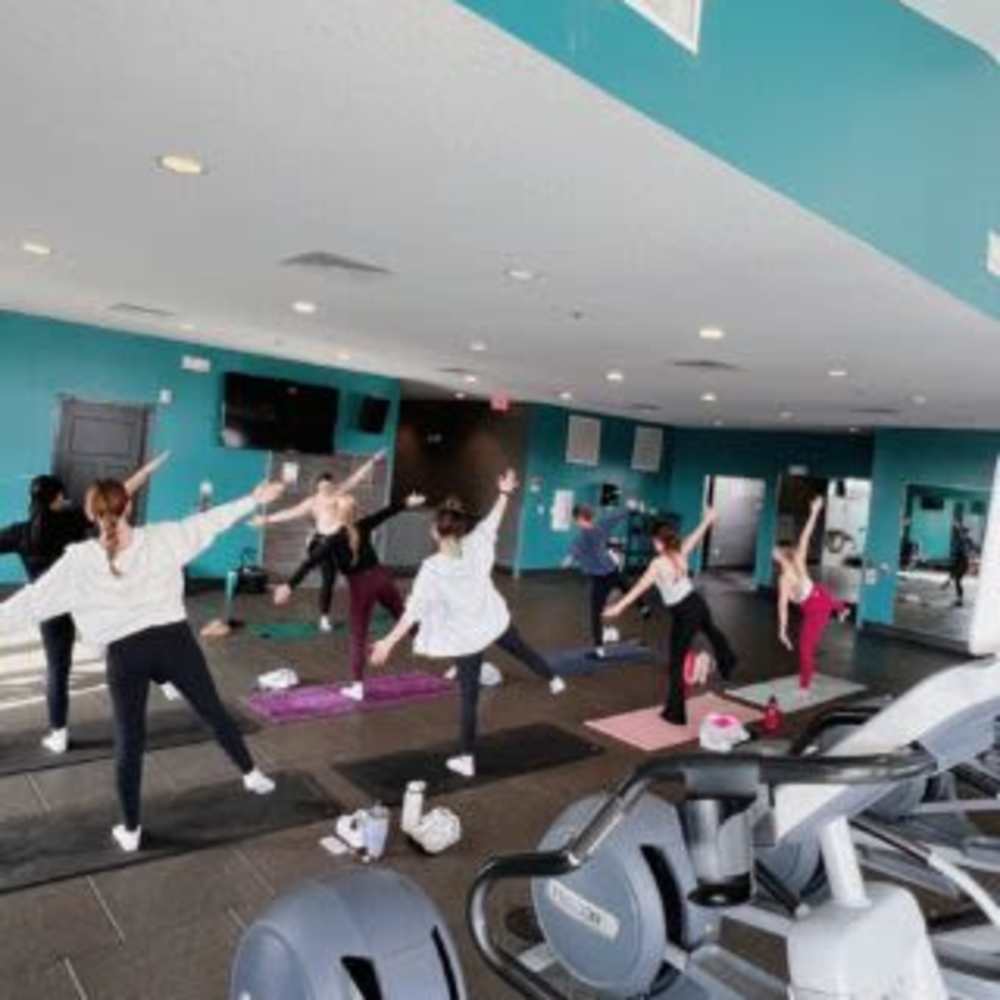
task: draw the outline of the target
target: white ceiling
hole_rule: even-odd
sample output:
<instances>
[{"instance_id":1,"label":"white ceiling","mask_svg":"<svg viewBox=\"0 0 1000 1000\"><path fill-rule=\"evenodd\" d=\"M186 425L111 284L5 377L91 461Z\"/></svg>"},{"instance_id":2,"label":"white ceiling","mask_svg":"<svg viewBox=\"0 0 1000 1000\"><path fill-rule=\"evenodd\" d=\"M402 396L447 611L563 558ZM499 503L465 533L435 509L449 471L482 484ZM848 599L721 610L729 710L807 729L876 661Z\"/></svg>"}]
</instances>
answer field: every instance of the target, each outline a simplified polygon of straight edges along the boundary
<instances>
[{"instance_id":1,"label":"white ceiling","mask_svg":"<svg viewBox=\"0 0 1000 1000\"><path fill-rule=\"evenodd\" d=\"M995 59L1000 59L1000 3L996 0L900 0L905 4L941 26L983 49Z\"/></svg>"},{"instance_id":2,"label":"white ceiling","mask_svg":"<svg viewBox=\"0 0 1000 1000\"><path fill-rule=\"evenodd\" d=\"M463 388L439 368L464 365L481 373L480 389L507 389L519 398L551 401L565 388L584 406L626 414L635 403L657 403L656 419L667 423L842 427L877 423L1000 427L1000 323L964 305L884 256L623 106L447 0L297 0L249 7L244 0L86 0L33 0L8 9L0 42L0 120L4 142L0 196L0 306L333 364L348 350L352 367ZM390 278L315 275L279 267L279 259L308 250L326 250L385 266ZM211 168L202 178L177 178L153 167L155 156L170 151L198 153ZM743 366L745 374L710 377L670 367L677 359L715 358ZM143 323L106 311L123 300L172 310L178 319ZM510 265L538 269L544 279L516 284L503 276ZM25 238L49 242L57 252L45 260L19 250ZM722 326L730 336L720 344L702 344L696 333L704 325ZM320 303L316 317L294 315L288 305L297 298ZM852 411L868 407L899 408L899 416L876 419ZM622 387L603 381L611 366L627 374ZM473 338L489 343L486 355L467 350ZM825 372L842 365L851 377L833 380ZM699 402L704 391L717 392L718 404Z\"/></svg>"}]
</instances>

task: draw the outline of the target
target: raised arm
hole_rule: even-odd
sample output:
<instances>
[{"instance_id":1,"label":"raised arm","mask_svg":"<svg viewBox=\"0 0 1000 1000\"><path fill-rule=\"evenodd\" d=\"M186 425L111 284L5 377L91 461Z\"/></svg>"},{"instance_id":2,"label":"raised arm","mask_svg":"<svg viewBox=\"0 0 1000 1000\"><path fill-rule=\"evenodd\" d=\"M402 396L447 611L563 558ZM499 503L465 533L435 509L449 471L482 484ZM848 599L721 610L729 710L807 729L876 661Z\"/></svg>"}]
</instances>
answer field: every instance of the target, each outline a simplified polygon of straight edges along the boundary
<instances>
[{"instance_id":1,"label":"raised arm","mask_svg":"<svg viewBox=\"0 0 1000 1000\"><path fill-rule=\"evenodd\" d=\"M260 515L253 518L251 522L253 526L258 527L269 524L281 523L309 516L313 512L314 498L310 496L296 504L281 511L270 514Z\"/></svg>"},{"instance_id":2,"label":"raised arm","mask_svg":"<svg viewBox=\"0 0 1000 1000\"><path fill-rule=\"evenodd\" d=\"M795 557L800 568L805 572L811 540L821 511L824 503L822 497L817 496L811 501L809 517L802 531L796 548Z\"/></svg>"},{"instance_id":3,"label":"raised arm","mask_svg":"<svg viewBox=\"0 0 1000 1000\"><path fill-rule=\"evenodd\" d=\"M519 485L516 473L513 469L508 469L498 479L498 496L490 511L476 526L470 534L469 538L487 541L495 540L504 515L508 506L510 497Z\"/></svg>"},{"instance_id":4,"label":"raised arm","mask_svg":"<svg viewBox=\"0 0 1000 1000\"><path fill-rule=\"evenodd\" d=\"M170 457L170 451L165 451L133 473L123 484L130 495L134 496L139 490L143 488L152 476Z\"/></svg>"},{"instance_id":5,"label":"raised arm","mask_svg":"<svg viewBox=\"0 0 1000 1000\"><path fill-rule=\"evenodd\" d=\"M0 604L0 633L17 630L69 612L73 609L77 592L75 576L75 561L72 553L66 553L45 573L36 581L23 587L8 600Z\"/></svg>"},{"instance_id":6,"label":"raised arm","mask_svg":"<svg viewBox=\"0 0 1000 1000\"><path fill-rule=\"evenodd\" d=\"M619 616L631 605L640 599L655 583L659 560L665 557L660 556L653 559L642 575L632 588L615 603L607 607L602 615L607 618L614 618Z\"/></svg>"},{"instance_id":7,"label":"raised arm","mask_svg":"<svg viewBox=\"0 0 1000 1000\"><path fill-rule=\"evenodd\" d=\"M385 449L381 449L359 467L336 487L336 491L338 494L350 492L365 479L377 463L385 458L386 453Z\"/></svg>"},{"instance_id":8,"label":"raised arm","mask_svg":"<svg viewBox=\"0 0 1000 1000\"><path fill-rule=\"evenodd\" d=\"M716 523L718 516L714 508L708 508L697 528L683 539L680 549L680 554L686 558L698 547L711 527Z\"/></svg>"}]
</instances>

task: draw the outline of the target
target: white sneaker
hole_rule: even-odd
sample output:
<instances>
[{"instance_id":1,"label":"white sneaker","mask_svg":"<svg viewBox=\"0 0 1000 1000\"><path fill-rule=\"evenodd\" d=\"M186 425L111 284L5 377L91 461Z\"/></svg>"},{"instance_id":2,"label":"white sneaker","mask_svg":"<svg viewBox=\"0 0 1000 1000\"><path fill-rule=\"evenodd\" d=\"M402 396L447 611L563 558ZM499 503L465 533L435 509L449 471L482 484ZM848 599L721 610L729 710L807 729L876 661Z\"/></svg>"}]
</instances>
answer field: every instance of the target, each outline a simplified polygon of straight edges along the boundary
<instances>
[{"instance_id":1,"label":"white sneaker","mask_svg":"<svg viewBox=\"0 0 1000 1000\"><path fill-rule=\"evenodd\" d=\"M182 696L180 692L173 684L166 682L161 685L161 692L166 699L170 701L180 700Z\"/></svg>"},{"instance_id":2,"label":"white sneaker","mask_svg":"<svg viewBox=\"0 0 1000 1000\"><path fill-rule=\"evenodd\" d=\"M453 772L467 778L475 777L475 761L473 755L465 755L460 755L450 758L446 762L446 767Z\"/></svg>"},{"instance_id":3,"label":"white sneaker","mask_svg":"<svg viewBox=\"0 0 1000 1000\"><path fill-rule=\"evenodd\" d=\"M364 699L364 687L362 682L356 682L341 688L340 693L346 697L359 702Z\"/></svg>"},{"instance_id":4,"label":"white sneaker","mask_svg":"<svg viewBox=\"0 0 1000 1000\"><path fill-rule=\"evenodd\" d=\"M566 683L561 677L557 676L550 679L549 686L550 692L554 695L558 695L564 692L566 688Z\"/></svg>"},{"instance_id":5,"label":"white sneaker","mask_svg":"<svg viewBox=\"0 0 1000 1000\"><path fill-rule=\"evenodd\" d=\"M68 730L64 728L50 731L41 741L41 744L48 750L54 754L63 754L67 751L68 745Z\"/></svg>"},{"instance_id":6,"label":"white sneaker","mask_svg":"<svg viewBox=\"0 0 1000 1000\"><path fill-rule=\"evenodd\" d=\"M328 633L333 631L333 626L330 619L327 615L320 616L318 628L321 632Z\"/></svg>"},{"instance_id":7,"label":"white sneaker","mask_svg":"<svg viewBox=\"0 0 1000 1000\"><path fill-rule=\"evenodd\" d=\"M457 666L452 665L446 671L443 676L445 680L450 681L454 681L457 677L458 669L457 671Z\"/></svg>"},{"instance_id":8,"label":"white sneaker","mask_svg":"<svg viewBox=\"0 0 1000 1000\"><path fill-rule=\"evenodd\" d=\"M118 824L112 828L112 836L122 851L129 853L134 853L139 849L141 838L141 827L138 827L134 830L129 830L122 824Z\"/></svg>"},{"instance_id":9,"label":"white sneaker","mask_svg":"<svg viewBox=\"0 0 1000 1000\"><path fill-rule=\"evenodd\" d=\"M251 772L243 775L243 783L246 790L255 794L262 795L267 795L273 792L276 786L274 781L262 773L258 768L254 768Z\"/></svg>"}]
</instances>

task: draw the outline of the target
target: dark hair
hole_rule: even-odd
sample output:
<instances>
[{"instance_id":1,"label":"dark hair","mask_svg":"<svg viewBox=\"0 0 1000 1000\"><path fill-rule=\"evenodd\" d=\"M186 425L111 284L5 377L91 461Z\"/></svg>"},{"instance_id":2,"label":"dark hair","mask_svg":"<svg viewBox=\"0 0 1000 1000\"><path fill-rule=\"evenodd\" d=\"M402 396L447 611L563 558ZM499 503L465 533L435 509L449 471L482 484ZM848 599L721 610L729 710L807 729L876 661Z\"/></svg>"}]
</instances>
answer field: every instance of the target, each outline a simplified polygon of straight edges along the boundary
<instances>
[{"instance_id":1,"label":"dark hair","mask_svg":"<svg viewBox=\"0 0 1000 1000\"><path fill-rule=\"evenodd\" d=\"M576 504L572 510L572 516L574 520L581 519L589 521L593 520L593 511L590 506L583 504Z\"/></svg>"},{"instance_id":2,"label":"dark hair","mask_svg":"<svg viewBox=\"0 0 1000 1000\"><path fill-rule=\"evenodd\" d=\"M56 476L44 474L33 478L29 488L29 518L31 547L36 550L43 544L47 521L53 504L65 491L63 482Z\"/></svg>"},{"instance_id":3,"label":"dark hair","mask_svg":"<svg viewBox=\"0 0 1000 1000\"><path fill-rule=\"evenodd\" d=\"M113 575L121 576L114 562L119 546L118 528L119 522L129 506L130 496L124 484L114 479L102 479L97 481L88 489L86 507L96 523L100 525L104 534L104 544L107 552L108 564Z\"/></svg>"},{"instance_id":4,"label":"dark hair","mask_svg":"<svg viewBox=\"0 0 1000 1000\"><path fill-rule=\"evenodd\" d=\"M655 527L652 533L652 538L660 543L666 552L676 552L681 549L682 541L681 537L676 528L669 524L664 523Z\"/></svg>"},{"instance_id":5,"label":"dark hair","mask_svg":"<svg viewBox=\"0 0 1000 1000\"><path fill-rule=\"evenodd\" d=\"M445 499L436 511L434 524L436 532L441 539L449 538L459 540L468 532L469 516L462 502L456 497L450 497Z\"/></svg>"},{"instance_id":6,"label":"dark hair","mask_svg":"<svg viewBox=\"0 0 1000 1000\"><path fill-rule=\"evenodd\" d=\"M315 482L316 487L323 482L333 482L333 477L331 473L327 472L323 472L316 477Z\"/></svg>"}]
</instances>

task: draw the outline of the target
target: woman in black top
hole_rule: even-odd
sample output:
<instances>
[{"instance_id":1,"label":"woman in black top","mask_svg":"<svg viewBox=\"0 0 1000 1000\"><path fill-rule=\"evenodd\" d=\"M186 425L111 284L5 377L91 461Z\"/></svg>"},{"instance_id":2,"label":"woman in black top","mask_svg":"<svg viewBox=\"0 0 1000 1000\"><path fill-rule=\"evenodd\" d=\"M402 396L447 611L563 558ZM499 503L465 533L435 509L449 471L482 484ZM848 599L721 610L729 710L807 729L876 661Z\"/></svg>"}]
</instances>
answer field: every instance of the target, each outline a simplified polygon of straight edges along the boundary
<instances>
[{"instance_id":1,"label":"woman in black top","mask_svg":"<svg viewBox=\"0 0 1000 1000\"><path fill-rule=\"evenodd\" d=\"M16 554L20 558L29 581L35 581L60 559L68 545L83 541L91 532L92 525L84 510L68 503L64 485L58 477L46 474L34 477L29 488L29 519L0 529L0 554ZM47 667L47 702L50 730L41 743L53 753L63 754L68 746L69 677L76 634L72 616L66 614L41 622L40 631ZM135 494L169 455L165 453L134 474L125 484L130 494Z\"/></svg>"},{"instance_id":2,"label":"woman in black top","mask_svg":"<svg viewBox=\"0 0 1000 1000\"><path fill-rule=\"evenodd\" d=\"M314 567L331 557L338 569L348 580L350 596L350 663L354 683L342 690L344 694L356 700L362 700L364 696L363 680L367 656L369 627L376 604L380 604L397 619L403 614L403 600L389 571L380 564L371 542L371 535L377 527L403 510L421 506L425 502L423 496L412 494L404 501L392 504L369 516L358 519L356 500L348 494L338 498L337 515L342 527L309 555L285 584L275 590L275 602L282 605L290 599L291 592Z\"/></svg>"}]
</instances>

